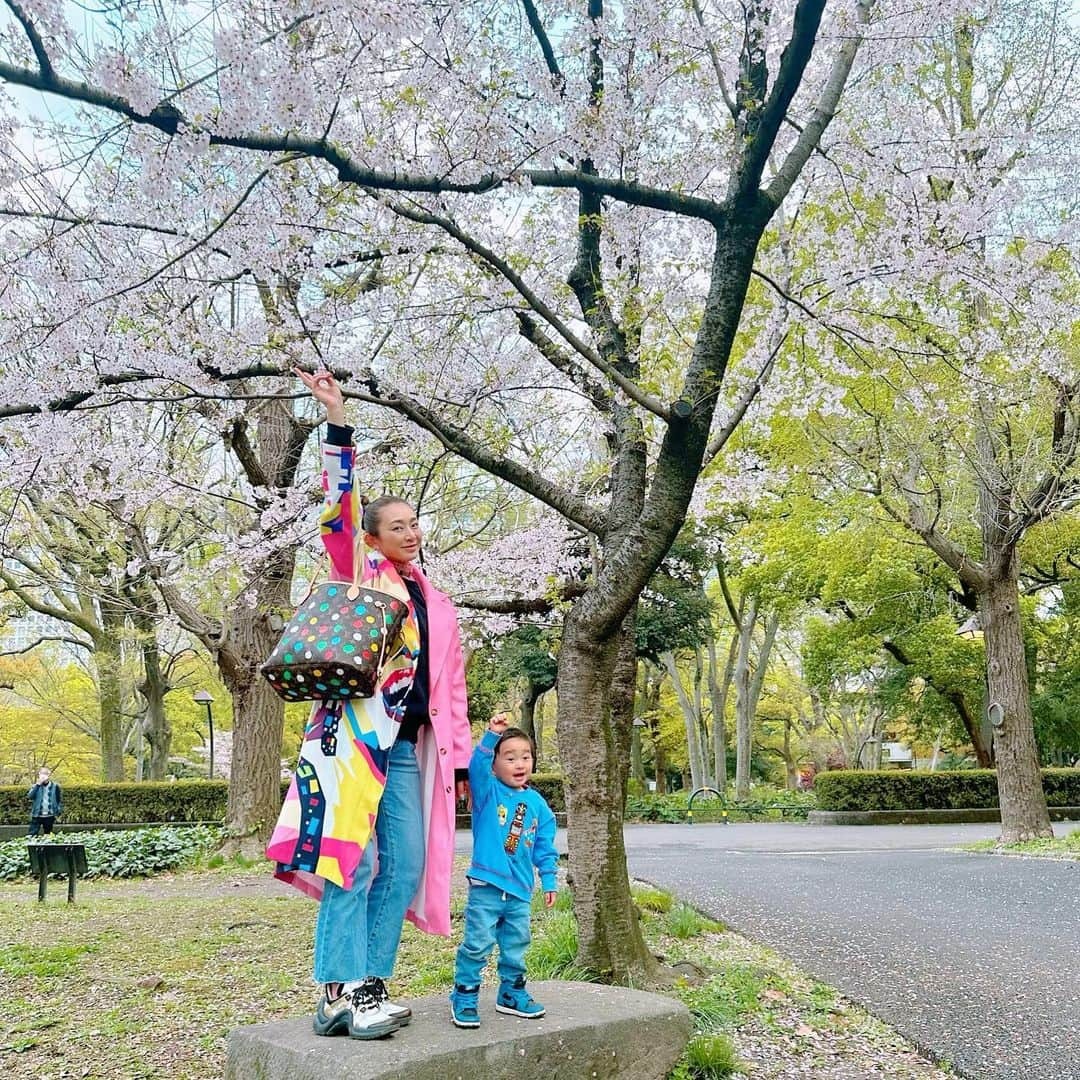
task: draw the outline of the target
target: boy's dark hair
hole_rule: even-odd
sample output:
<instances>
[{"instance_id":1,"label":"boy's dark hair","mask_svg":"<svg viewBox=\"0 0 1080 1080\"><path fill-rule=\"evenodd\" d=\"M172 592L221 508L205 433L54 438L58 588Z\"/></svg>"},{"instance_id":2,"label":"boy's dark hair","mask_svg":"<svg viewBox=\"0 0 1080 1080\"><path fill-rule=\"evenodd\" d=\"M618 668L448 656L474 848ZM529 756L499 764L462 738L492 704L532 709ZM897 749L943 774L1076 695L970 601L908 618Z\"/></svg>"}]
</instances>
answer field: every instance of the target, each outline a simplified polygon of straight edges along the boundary
<instances>
[{"instance_id":1,"label":"boy's dark hair","mask_svg":"<svg viewBox=\"0 0 1080 1080\"><path fill-rule=\"evenodd\" d=\"M537 753L537 749L535 741L525 730L517 727L510 727L502 732L494 748L493 754L497 757L499 750L504 743L513 739L521 739L529 742L531 748L533 759L533 767L535 771Z\"/></svg>"}]
</instances>

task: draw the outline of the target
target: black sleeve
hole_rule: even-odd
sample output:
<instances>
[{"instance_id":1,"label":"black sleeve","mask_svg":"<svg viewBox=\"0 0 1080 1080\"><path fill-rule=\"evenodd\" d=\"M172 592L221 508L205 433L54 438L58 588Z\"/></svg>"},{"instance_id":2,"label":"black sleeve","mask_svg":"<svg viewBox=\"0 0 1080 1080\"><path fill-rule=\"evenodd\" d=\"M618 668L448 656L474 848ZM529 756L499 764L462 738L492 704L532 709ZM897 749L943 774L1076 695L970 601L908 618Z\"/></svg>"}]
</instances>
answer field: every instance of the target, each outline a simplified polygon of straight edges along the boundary
<instances>
[{"instance_id":1,"label":"black sleeve","mask_svg":"<svg viewBox=\"0 0 1080 1080\"><path fill-rule=\"evenodd\" d=\"M326 435L325 442L330 445L339 446L349 446L353 444L353 437L354 427L346 425L338 425L333 423L327 422L326 427Z\"/></svg>"}]
</instances>

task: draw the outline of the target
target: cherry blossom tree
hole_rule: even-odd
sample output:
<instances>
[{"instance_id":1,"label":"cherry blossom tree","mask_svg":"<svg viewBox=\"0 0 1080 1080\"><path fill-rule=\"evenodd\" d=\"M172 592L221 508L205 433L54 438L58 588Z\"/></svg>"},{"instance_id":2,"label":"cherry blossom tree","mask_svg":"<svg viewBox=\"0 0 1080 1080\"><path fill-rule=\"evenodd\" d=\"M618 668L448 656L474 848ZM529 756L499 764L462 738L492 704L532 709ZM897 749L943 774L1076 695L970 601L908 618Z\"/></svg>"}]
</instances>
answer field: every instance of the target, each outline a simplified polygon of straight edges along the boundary
<instances>
[{"instance_id":1,"label":"cherry blossom tree","mask_svg":"<svg viewBox=\"0 0 1080 1080\"><path fill-rule=\"evenodd\" d=\"M804 207L793 240L805 260L789 292L806 331L799 339L806 356L821 358L832 395L804 413L830 457L837 490L862 489L909 536L924 544L955 576L962 609L978 612L986 644L988 704L992 721L1005 841L1051 835L1034 735L1023 639L1019 588L1023 540L1076 507L1080 478L1080 376L1075 309L1077 290L1076 183L1080 137L1080 40L1064 6L1049 0L1033 5L1002 2L988 13L958 5L935 30L883 65L847 100L855 107L838 124L848 129L832 151L833 197L824 178ZM872 119L863 107L862 94L879 102ZM815 365L803 363L796 379L811 380Z\"/></svg>"},{"instance_id":2,"label":"cherry blossom tree","mask_svg":"<svg viewBox=\"0 0 1080 1080\"><path fill-rule=\"evenodd\" d=\"M823 23L824 0L663 7L650 2L481 6L467 2L273 8L238 2L212 14L180 5L114 25L102 14L92 42L80 42L55 0L8 0L0 79L69 102L70 114L41 129L83 153L68 156L47 206L17 206L22 277L5 298L9 351L34 356L34 386L6 387L5 416L83 407L152 383L156 394L181 385L211 397L219 381L273 376L287 366L266 349L269 314L240 299L242 332L194 331L174 314L206 309L282 275L289 281L277 331L294 359L328 364L347 381L354 401L397 414L446 449L553 509L589 539L591 575L564 620L558 685L560 757L567 771L570 854L582 963L613 978L639 978L652 970L629 895L621 830L634 690L633 622L637 599L682 527L700 472L720 451L761 388L776 349L750 317L736 342L761 240L830 125L869 22L872 0L838 3ZM364 292L345 276L315 297L294 264L316 269L323 280L373 251L387 288ZM130 253L104 281L94 270L95 248ZM16 190L31 180L10 149L4 163ZM294 461L283 414L283 442L263 468ZM887 41L893 19L911 16L884 10L881 24ZM2 135L18 139L9 105ZM65 253L62 289L56 282L59 250ZM787 302L772 296L758 318Z\"/></svg>"}]
</instances>

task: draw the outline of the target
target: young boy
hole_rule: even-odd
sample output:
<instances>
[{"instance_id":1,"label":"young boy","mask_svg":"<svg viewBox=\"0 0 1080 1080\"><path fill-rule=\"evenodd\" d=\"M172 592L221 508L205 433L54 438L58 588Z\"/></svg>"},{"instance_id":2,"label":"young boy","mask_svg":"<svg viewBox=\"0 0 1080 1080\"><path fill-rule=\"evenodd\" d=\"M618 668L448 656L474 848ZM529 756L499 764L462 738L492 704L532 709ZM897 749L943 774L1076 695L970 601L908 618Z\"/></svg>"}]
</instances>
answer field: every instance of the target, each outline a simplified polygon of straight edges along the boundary
<instances>
[{"instance_id":1,"label":"young boy","mask_svg":"<svg viewBox=\"0 0 1080 1080\"><path fill-rule=\"evenodd\" d=\"M545 1008L533 1000L525 987L524 953L530 941L530 899L535 886L535 870L539 870L546 905L550 908L555 901L557 854L554 844L556 825L554 816L544 799L527 785L534 766L532 741L524 731L510 726L505 713L492 718L470 761L469 776L472 795L473 860L467 874L470 885L465 914L465 935L456 957L455 986L450 995L452 1023L461 1028L479 1028L478 994L481 974L495 943L499 950L497 966L500 982L495 1011L526 1018L544 1016Z\"/></svg>"}]
</instances>

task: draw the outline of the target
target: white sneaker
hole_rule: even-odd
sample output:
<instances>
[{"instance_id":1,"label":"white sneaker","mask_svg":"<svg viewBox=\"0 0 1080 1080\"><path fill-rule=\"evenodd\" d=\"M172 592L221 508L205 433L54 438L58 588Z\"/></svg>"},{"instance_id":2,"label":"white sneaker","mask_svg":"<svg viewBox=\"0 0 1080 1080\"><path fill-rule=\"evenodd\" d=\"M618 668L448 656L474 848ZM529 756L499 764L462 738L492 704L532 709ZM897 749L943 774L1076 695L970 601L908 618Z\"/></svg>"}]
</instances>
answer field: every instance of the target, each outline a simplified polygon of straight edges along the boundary
<instances>
[{"instance_id":1,"label":"white sneaker","mask_svg":"<svg viewBox=\"0 0 1080 1080\"><path fill-rule=\"evenodd\" d=\"M402 1026L402 1022L394 1018L382 1009L381 1004L366 984L362 984L351 993L349 1000L350 1018L348 1032L351 1037L357 1039L377 1039L386 1037Z\"/></svg>"},{"instance_id":2,"label":"white sneaker","mask_svg":"<svg viewBox=\"0 0 1080 1080\"><path fill-rule=\"evenodd\" d=\"M384 981L377 977L369 977L363 981L362 987L368 991L378 1004L383 1013L396 1021L399 1026L405 1026L410 1022L412 1015L410 1008L391 1001Z\"/></svg>"}]
</instances>

